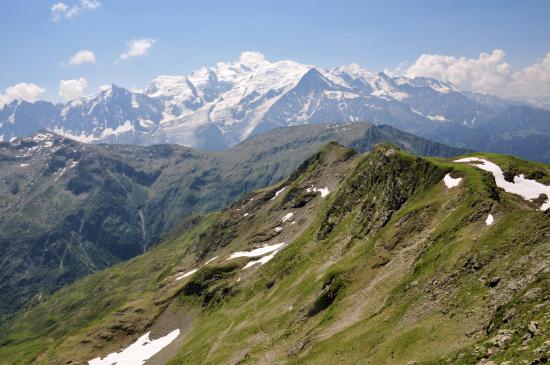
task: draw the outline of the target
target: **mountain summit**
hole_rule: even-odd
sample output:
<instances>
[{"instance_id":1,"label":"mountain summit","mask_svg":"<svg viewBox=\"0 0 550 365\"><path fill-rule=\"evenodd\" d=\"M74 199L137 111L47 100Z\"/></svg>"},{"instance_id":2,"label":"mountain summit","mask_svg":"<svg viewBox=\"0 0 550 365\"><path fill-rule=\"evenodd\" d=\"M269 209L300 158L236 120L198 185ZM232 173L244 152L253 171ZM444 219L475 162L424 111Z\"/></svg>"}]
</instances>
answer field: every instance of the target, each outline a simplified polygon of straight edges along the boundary
<instances>
[{"instance_id":1,"label":"mountain summit","mask_svg":"<svg viewBox=\"0 0 550 365\"><path fill-rule=\"evenodd\" d=\"M483 128L485 121L506 116L508 108L517 103L493 97L462 91L452 84L425 77L391 77L384 73L368 70L357 64L344 65L329 70L288 60L272 62L257 52L244 52L237 61L217 63L214 67L204 67L188 75L162 75L155 78L143 93L133 92L114 85L93 96L81 97L60 106L43 101L34 103L15 101L0 110L0 137L5 140L26 135L43 128L83 142L101 142L149 145L159 143L173 143L213 150L222 150L234 145L248 137L278 127L336 122L367 121L377 124L387 124L405 131L462 147L502 151L503 138L512 141L513 150L507 152L544 161L550 157L539 147L521 148L534 140L539 144L550 138L546 129L530 124L530 114L538 113L548 120L550 112L527 107L522 115L516 115L517 123L507 123L506 128L495 133ZM485 145L472 144L468 135L471 131L484 136Z\"/></svg>"}]
</instances>

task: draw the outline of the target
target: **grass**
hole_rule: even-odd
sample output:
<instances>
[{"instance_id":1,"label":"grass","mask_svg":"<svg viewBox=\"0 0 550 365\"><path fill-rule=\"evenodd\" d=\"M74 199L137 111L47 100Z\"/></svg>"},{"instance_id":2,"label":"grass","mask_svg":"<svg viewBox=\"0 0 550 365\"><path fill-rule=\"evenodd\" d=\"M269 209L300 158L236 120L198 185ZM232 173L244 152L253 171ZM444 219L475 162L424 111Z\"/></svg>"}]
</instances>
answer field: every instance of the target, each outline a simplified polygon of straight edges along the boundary
<instances>
[{"instance_id":1,"label":"grass","mask_svg":"<svg viewBox=\"0 0 550 365\"><path fill-rule=\"evenodd\" d=\"M238 267L214 280L208 272L220 269L220 265L200 271L180 286L159 286L177 267L193 263L198 237L238 207L240 203L222 213L211 215L194 231L170 237L167 242L138 258L86 278L53 296L48 303L15 322L8 336L3 336L0 357L8 363L30 363L40 353L37 363L46 363L85 348L80 342L110 325L122 306L144 307L144 314L130 320L141 324L160 316L165 305L174 302L197 309L198 313L178 352L168 364L221 363L268 363L331 364L335 363L404 364L412 360L427 364L441 364L450 359L461 364L475 364L482 356L474 350L502 327L525 328L525 322L536 320L543 324L542 314L532 311L544 295L526 302L523 297L528 289L542 287L543 294L549 291L548 276L534 269L548 260L550 229L547 216L530 208L516 197L502 193L495 195L494 183L479 169L441 159L422 160L399 152L376 172L380 178L362 179L374 175L368 159L376 155L363 155L344 163L347 177L338 190L316 204L309 226L267 264L257 270L241 271ZM384 176L414 185L416 189L406 190L401 206L374 204L372 217L383 215L393 206L389 220L362 234L364 198L386 199L394 190ZM256 231L281 215L279 202L267 207L258 202L271 188L252 195L257 205L252 220L235 224L236 238L229 245L239 248ZM298 189L327 166L313 158L289 184ZM510 347L494 356L497 361L514 360L521 343L519 334ZM458 188L446 189L439 179L450 170L465 179ZM319 234L332 213L343 204L349 204L345 214L339 214L332 230L320 238ZM231 294L204 306L204 293L229 287ZM207 289L196 295L182 295L182 289L191 282L202 283ZM515 308L518 322L502 324L503 315L509 308ZM489 288L486 281L493 276L502 277L502 287ZM483 219L490 210L495 214L495 223L487 228ZM520 289L510 294L504 285L516 281ZM542 339L536 338L528 346L526 353L540 345ZM538 165L513 163L523 169L539 169ZM211 255L227 248L212 246ZM60 316L66 313L75 315L69 320ZM283 203L291 187L279 198ZM353 189L363 189L360 195Z\"/></svg>"}]
</instances>

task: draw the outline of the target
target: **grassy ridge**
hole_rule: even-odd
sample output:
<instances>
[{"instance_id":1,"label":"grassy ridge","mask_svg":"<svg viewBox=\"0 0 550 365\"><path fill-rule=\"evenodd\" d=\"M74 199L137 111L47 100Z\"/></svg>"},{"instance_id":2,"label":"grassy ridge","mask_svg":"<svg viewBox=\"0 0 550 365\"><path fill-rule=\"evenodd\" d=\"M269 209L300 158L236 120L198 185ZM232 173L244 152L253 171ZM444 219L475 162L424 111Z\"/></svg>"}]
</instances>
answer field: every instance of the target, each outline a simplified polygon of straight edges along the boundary
<instances>
[{"instance_id":1,"label":"grassy ridge","mask_svg":"<svg viewBox=\"0 0 550 365\"><path fill-rule=\"evenodd\" d=\"M444 159L419 159L387 145L378 146L373 152L354 157L347 150L332 144L308 161L286 183L251 194L220 213L209 216L191 232L171 236L166 242L140 257L85 278L53 295L47 302L16 319L1 336L0 363L66 363L69 359L82 361L117 349L167 318L175 319L192 312L191 324L182 325L182 341L171 355L170 364L217 363L327 363L406 364L411 361L428 364L474 364L484 358L500 362L541 359L546 355L540 349L550 330L547 317L549 288L547 269L550 261L550 227L548 214L535 210L532 204L498 189L488 174L476 168ZM246 260L218 261L176 284L171 277L179 267L186 269L216 255L224 255L247 247L255 237L264 236L283 214L293 210L299 230L286 247L262 268L241 270ZM475 154L492 160L507 170L513 168L522 173L543 173L537 178L546 181L549 167L495 155ZM341 176L336 189L324 199L317 196L308 201L306 187L330 183L332 176ZM459 186L448 190L440 180L448 172L464 178ZM490 212L496 220L490 227L484 222ZM272 201L275 191L284 185L284 193ZM529 336L529 325L536 321L537 330ZM244 219L243 211L252 213Z\"/></svg>"}]
</instances>

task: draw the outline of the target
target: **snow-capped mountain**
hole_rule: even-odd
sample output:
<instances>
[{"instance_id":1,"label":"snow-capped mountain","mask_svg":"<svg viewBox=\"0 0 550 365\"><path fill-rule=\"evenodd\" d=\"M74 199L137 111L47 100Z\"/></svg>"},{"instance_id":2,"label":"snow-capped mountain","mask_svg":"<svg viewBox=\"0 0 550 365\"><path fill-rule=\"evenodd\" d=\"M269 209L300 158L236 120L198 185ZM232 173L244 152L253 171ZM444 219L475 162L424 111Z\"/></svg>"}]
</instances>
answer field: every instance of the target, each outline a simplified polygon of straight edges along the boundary
<instances>
[{"instance_id":1,"label":"snow-capped mountain","mask_svg":"<svg viewBox=\"0 0 550 365\"><path fill-rule=\"evenodd\" d=\"M186 76L157 76L143 93L132 92L115 85L95 95L75 99L63 105L44 102L31 103L15 101L0 110L0 138L7 140L45 128L83 142L133 143L137 144L174 143L211 149L222 149L235 144L252 135L278 127L332 122L369 121L378 124L388 124L406 131L421 134L427 133L441 123L457 123L463 125L471 125L502 110L505 106L488 97L462 91L450 83L428 78L393 77L368 70L356 64L347 65L328 70L291 61L271 62L258 52L244 52L238 60L200 69Z\"/></svg>"}]
</instances>

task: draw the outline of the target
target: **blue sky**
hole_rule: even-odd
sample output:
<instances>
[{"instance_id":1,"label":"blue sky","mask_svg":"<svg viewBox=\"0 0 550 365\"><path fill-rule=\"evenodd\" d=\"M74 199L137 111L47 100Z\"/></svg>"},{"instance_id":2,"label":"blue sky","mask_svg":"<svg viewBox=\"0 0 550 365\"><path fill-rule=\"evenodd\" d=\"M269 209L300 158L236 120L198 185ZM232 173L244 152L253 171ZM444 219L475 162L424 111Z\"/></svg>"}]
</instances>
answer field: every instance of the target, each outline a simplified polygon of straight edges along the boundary
<instances>
[{"instance_id":1,"label":"blue sky","mask_svg":"<svg viewBox=\"0 0 550 365\"><path fill-rule=\"evenodd\" d=\"M260 51L270 60L291 59L304 63L328 67L355 62L374 70L392 69L399 65L409 67L423 54L444 55L477 59L482 52L489 53L496 49L506 52L501 62L508 63L513 71L541 61L550 50L550 1L350 1L199 1L43 0L4 0L0 5L0 40L3 50L0 60L0 93L10 86L23 82L35 84L46 90L40 97L50 100L63 100L58 94L60 80L87 79L86 93L94 93L101 84L116 83L126 87L144 87L157 74L187 74L202 66L237 59L240 53L247 50ZM145 54L116 61L128 49L127 42L141 38L154 39L152 45ZM95 56L95 63L68 64L70 57L80 50L91 50ZM56 22L52 16L52 6L60 1L69 8L78 7L78 14L67 17L65 12ZM98 5L87 8L82 1Z\"/></svg>"}]
</instances>

